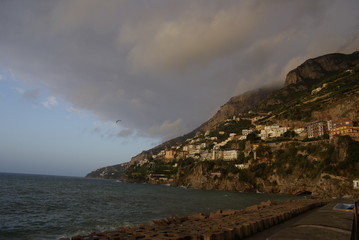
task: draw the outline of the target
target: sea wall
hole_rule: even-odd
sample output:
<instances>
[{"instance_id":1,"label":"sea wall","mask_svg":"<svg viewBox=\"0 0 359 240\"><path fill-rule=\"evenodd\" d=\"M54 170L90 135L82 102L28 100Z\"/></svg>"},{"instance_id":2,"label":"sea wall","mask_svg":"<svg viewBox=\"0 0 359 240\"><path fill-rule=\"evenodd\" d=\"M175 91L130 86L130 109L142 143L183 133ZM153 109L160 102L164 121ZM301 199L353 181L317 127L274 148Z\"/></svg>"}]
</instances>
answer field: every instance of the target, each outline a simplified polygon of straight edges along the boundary
<instances>
[{"instance_id":1,"label":"sea wall","mask_svg":"<svg viewBox=\"0 0 359 240\"><path fill-rule=\"evenodd\" d=\"M278 204L269 201L240 210L233 210L219 211L208 214L197 214L186 217L179 217L175 216L164 219L152 221L147 224L134 227L121 227L117 229L101 232L95 232L85 236L75 236L71 238L63 238L59 240L134 240L138 239L145 240L166 240L223 240L240 239L247 237L307 211L311 209L325 205L328 202L321 200L302 200L300 201L290 201Z\"/></svg>"}]
</instances>

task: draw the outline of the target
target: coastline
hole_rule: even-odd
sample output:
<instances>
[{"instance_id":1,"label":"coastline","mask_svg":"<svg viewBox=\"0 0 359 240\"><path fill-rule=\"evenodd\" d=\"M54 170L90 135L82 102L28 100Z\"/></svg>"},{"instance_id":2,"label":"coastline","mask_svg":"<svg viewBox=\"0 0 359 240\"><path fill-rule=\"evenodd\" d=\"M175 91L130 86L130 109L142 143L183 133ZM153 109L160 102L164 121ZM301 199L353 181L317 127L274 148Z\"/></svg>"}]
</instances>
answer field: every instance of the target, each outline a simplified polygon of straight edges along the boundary
<instances>
[{"instance_id":1,"label":"coastline","mask_svg":"<svg viewBox=\"0 0 359 240\"><path fill-rule=\"evenodd\" d=\"M191 239L235 239L252 236L254 234L298 215L312 209L326 205L330 201L322 200L298 200L296 201L290 201L279 203L274 203L270 201L265 202L239 210L221 210L208 214L204 214L200 213L185 217L180 217L174 216L160 220L156 220L133 227L121 227L114 230L110 230L101 232L95 232L85 236L74 236L70 238L61 238L58 240L114 240L155 239L162 240L166 239L170 240Z\"/></svg>"}]
</instances>

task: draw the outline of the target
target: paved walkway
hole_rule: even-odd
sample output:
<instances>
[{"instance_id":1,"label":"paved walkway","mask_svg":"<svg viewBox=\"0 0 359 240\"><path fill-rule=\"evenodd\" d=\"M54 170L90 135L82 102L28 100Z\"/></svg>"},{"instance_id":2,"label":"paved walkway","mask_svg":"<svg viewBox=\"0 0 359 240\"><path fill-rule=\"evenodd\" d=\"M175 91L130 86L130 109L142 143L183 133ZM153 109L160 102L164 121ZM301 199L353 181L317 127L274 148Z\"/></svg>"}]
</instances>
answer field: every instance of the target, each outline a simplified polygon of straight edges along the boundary
<instances>
[{"instance_id":1,"label":"paved walkway","mask_svg":"<svg viewBox=\"0 0 359 240\"><path fill-rule=\"evenodd\" d=\"M354 204L354 199L338 199L321 208L310 211L309 213L292 220L292 224L287 227L288 223L280 230L277 229L277 232L270 232L270 229L258 234L258 236L254 235L251 240L257 239L280 240L307 240L311 239L328 240L343 240L351 238L351 234L354 214L353 211L335 210L333 209L336 204L343 203Z\"/></svg>"},{"instance_id":2,"label":"paved walkway","mask_svg":"<svg viewBox=\"0 0 359 240\"><path fill-rule=\"evenodd\" d=\"M268 238L289 227L290 227L316 210L314 209L313 209L292 218L288 220L273 226L261 232L259 232L250 237L245 238L245 240L263 240ZM306 240L311 240L309 239L308 239Z\"/></svg>"}]
</instances>

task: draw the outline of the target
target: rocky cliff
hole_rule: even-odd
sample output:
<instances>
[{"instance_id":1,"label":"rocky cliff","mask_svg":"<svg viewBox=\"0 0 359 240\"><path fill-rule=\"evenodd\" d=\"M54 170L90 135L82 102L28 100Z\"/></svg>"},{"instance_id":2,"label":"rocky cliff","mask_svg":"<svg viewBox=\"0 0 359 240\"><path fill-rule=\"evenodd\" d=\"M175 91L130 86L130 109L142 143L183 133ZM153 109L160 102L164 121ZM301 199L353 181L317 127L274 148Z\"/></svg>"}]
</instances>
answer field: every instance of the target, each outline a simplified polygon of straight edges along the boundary
<instances>
[{"instance_id":1,"label":"rocky cliff","mask_svg":"<svg viewBox=\"0 0 359 240\"><path fill-rule=\"evenodd\" d=\"M273 88L262 88L257 90L249 91L238 96L232 97L227 103L220 107L220 108L214 116L206 122L201 125L197 130L203 132L209 130L213 128L220 123L233 116L237 116L238 115L247 113L252 110L261 102L277 89Z\"/></svg>"},{"instance_id":2,"label":"rocky cliff","mask_svg":"<svg viewBox=\"0 0 359 240\"><path fill-rule=\"evenodd\" d=\"M325 76L329 74L334 72L351 68L359 63L359 53L358 51L351 54L345 55L347 54L340 54L338 53L330 54L307 60L302 64L293 70L288 73L285 82L285 86L288 86L292 84L307 84L320 79Z\"/></svg>"}]
</instances>

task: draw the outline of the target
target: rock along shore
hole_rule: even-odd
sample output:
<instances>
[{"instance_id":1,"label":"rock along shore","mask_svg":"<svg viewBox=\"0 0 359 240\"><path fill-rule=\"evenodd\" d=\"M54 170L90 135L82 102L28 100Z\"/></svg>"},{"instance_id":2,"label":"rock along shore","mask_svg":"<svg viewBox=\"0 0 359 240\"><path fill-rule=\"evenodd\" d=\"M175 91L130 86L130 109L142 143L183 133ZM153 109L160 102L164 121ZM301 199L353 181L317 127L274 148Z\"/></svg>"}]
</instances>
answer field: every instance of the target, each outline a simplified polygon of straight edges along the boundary
<instances>
[{"instance_id":1,"label":"rock along shore","mask_svg":"<svg viewBox=\"0 0 359 240\"><path fill-rule=\"evenodd\" d=\"M282 222L316 207L321 207L329 202L321 200L302 200L300 201L290 201L277 204L269 201L240 210L233 210L219 211L208 214L196 214L185 217L179 217L175 216L164 219L154 221L134 227L121 227L114 230L110 230L102 232L95 232L85 236L75 236L71 238L62 238L59 240L154 240L222 240L241 239L249 236Z\"/></svg>"}]
</instances>

